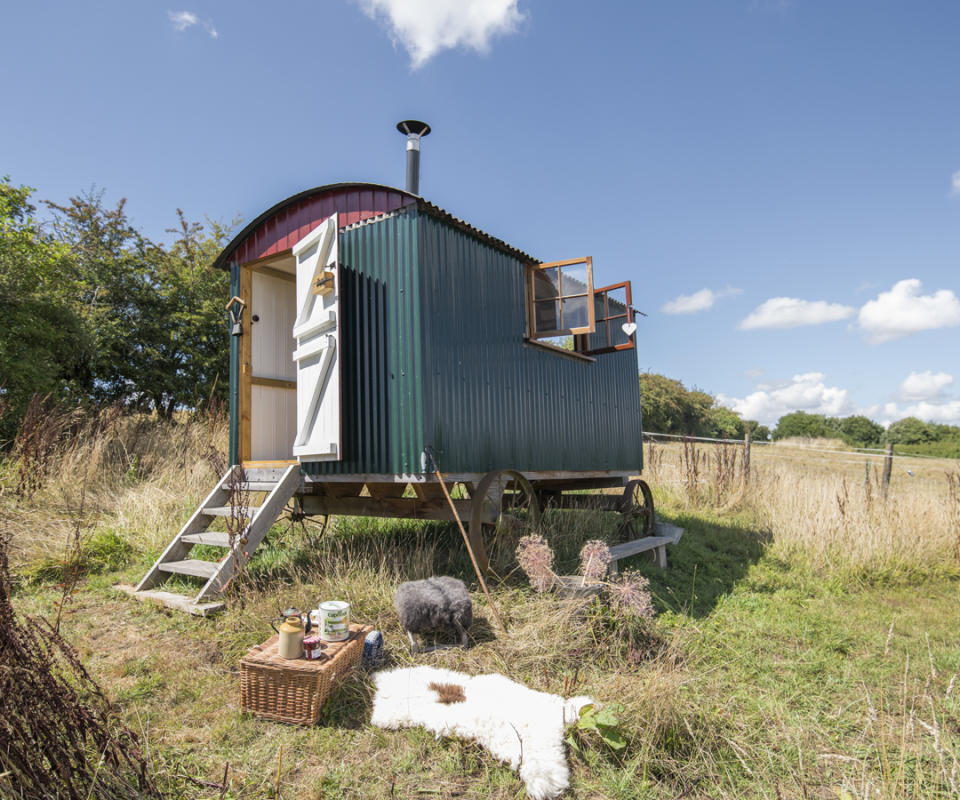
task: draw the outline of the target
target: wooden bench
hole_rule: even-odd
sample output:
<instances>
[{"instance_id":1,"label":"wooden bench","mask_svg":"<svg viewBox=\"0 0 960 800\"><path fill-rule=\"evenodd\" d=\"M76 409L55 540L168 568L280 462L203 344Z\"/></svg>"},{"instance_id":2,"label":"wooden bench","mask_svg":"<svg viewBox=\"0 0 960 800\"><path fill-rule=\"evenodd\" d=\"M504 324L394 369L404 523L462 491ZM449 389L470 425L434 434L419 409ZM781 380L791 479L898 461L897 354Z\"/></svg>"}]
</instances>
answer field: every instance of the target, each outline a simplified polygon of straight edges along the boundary
<instances>
[{"instance_id":1,"label":"wooden bench","mask_svg":"<svg viewBox=\"0 0 960 800\"><path fill-rule=\"evenodd\" d=\"M614 576L619 573L618 560L644 552L652 551L654 563L661 568L667 568L666 545L676 543L682 537L684 530L677 526L656 519L654 530L656 535L650 536L610 547L611 560L609 566L609 573Z\"/></svg>"}]
</instances>

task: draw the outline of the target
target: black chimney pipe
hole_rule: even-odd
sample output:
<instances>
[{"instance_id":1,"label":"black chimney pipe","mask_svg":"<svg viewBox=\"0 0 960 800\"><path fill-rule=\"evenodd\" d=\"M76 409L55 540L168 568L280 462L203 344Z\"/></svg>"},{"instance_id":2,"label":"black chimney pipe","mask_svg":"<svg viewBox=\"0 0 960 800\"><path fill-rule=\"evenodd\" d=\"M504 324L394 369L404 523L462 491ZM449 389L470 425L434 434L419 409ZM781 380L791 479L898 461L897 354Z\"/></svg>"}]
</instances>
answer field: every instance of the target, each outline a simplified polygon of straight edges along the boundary
<instances>
[{"instance_id":1,"label":"black chimney pipe","mask_svg":"<svg viewBox=\"0 0 960 800\"><path fill-rule=\"evenodd\" d=\"M430 126L425 122L414 120L406 120L398 123L396 128L407 136L406 147L406 191L419 196L420 139L431 132Z\"/></svg>"}]
</instances>

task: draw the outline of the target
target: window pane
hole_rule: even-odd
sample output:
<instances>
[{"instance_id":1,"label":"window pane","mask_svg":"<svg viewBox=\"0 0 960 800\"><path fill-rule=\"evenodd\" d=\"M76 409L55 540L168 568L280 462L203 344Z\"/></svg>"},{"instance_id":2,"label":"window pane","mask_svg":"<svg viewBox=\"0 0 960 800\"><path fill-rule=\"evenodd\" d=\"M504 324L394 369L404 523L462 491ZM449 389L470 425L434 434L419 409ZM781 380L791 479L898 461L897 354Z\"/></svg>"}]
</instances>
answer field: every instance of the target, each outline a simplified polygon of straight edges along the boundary
<instances>
[{"instance_id":1,"label":"window pane","mask_svg":"<svg viewBox=\"0 0 960 800\"><path fill-rule=\"evenodd\" d=\"M583 262L562 267L562 292L564 295L583 294L588 291L587 275L587 264Z\"/></svg>"},{"instance_id":2,"label":"window pane","mask_svg":"<svg viewBox=\"0 0 960 800\"><path fill-rule=\"evenodd\" d=\"M539 300L556 298L559 294L559 272L557 268L551 268L544 270L538 270L534 272L534 299Z\"/></svg>"},{"instance_id":3,"label":"window pane","mask_svg":"<svg viewBox=\"0 0 960 800\"><path fill-rule=\"evenodd\" d=\"M581 297L564 298L561 300L562 306L562 320L563 328L567 329L585 327L589 325L588 300L588 296L579 296Z\"/></svg>"},{"instance_id":4,"label":"window pane","mask_svg":"<svg viewBox=\"0 0 960 800\"><path fill-rule=\"evenodd\" d=\"M535 318L534 323L534 332L559 330L559 301L553 300L535 302L534 307Z\"/></svg>"}]
</instances>

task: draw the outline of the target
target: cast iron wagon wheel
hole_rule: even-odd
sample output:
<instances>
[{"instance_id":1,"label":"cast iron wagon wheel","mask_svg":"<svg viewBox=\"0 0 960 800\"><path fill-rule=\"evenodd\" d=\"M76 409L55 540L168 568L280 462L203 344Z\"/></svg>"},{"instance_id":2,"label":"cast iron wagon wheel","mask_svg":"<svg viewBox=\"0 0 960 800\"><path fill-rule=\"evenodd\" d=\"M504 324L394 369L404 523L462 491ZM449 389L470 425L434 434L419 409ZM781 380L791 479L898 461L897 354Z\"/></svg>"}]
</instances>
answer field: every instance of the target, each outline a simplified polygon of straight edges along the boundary
<instances>
[{"instance_id":1,"label":"cast iron wagon wheel","mask_svg":"<svg viewBox=\"0 0 960 800\"><path fill-rule=\"evenodd\" d=\"M480 569L487 573L492 572L484 540L489 540L491 544L491 554L496 555L496 548L502 543L508 544L521 536L538 531L540 525L541 509L535 492L529 481L520 472L507 469L490 471L480 480L473 491L469 535L470 543ZM495 516L496 523L487 522Z\"/></svg>"},{"instance_id":2,"label":"cast iron wagon wheel","mask_svg":"<svg viewBox=\"0 0 960 800\"><path fill-rule=\"evenodd\" d=\"M627 483L620 501L619 510L621 521L618 531L619 541L630 541L651 535L654 527L654 504L651 490L644 480L632 480Z\"/></svg>"}]
</instances>

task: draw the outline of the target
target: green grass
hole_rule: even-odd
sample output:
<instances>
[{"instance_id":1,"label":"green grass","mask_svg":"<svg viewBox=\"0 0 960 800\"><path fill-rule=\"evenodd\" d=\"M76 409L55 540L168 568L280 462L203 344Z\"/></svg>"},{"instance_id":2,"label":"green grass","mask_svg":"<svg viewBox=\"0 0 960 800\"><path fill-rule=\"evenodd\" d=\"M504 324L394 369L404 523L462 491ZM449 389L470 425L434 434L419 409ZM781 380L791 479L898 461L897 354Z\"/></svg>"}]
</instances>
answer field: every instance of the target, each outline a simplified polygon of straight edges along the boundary
<instances>
[{"instance_id":1,"label":"green grass","mask_svg":"<svg viewBox=\"0 0 960 800\"><path fill-rule=\"evenodd\" d=\"M651 625L619 618L600 605L534 594L515 572L492 590L511 632L499 635L480 591L474 591L477 645L468 650L444 650L411 659L392 608L392 592L399 581L436 572L472 577L459 534L451 526L344 519L322 538L277 526L249 566L250 585L222 616L208 621L131 601L109 587L115 580L135 581L142 566L127 556L122 571L92 575L81 585L63 621L64 631L135 730L140 732L169 797L195 800L212 794L182 776L217 782L230 762L230 798L273 798L281 745L281 798L522 798L522 785L515 774L472 743L436 738L422 730L384 731L369 726L372 687L368 678L351 682L328 703L320 726L303 730L240 714L237 661L247 648L271 634L268 622L284 604L308 607L323 597L346 597L356 617L384 630L395 666L428 663L474 673L496 671L541 690L558 691L576 671L582 681L576 691L625 706L621 724L629 744L621 756L596 744L581 755L571 753L572 797L641 800L657 798L943 798L955 796L960 750L960 639L957 634L959 581L951 571L864 576L814 568L801 554L776 547L748 514L679 511L667 497L658 497L664 517L687 531L670 553L671 569L660 572L640 556L627 563L648 576L659 615ZM558 562L569 568L584 539L613 533L609 514L550 515ZM38 583L22 586L16 600L24 612L48 614L57 595L54 587Z\"/></svg>"}]
</instances>

